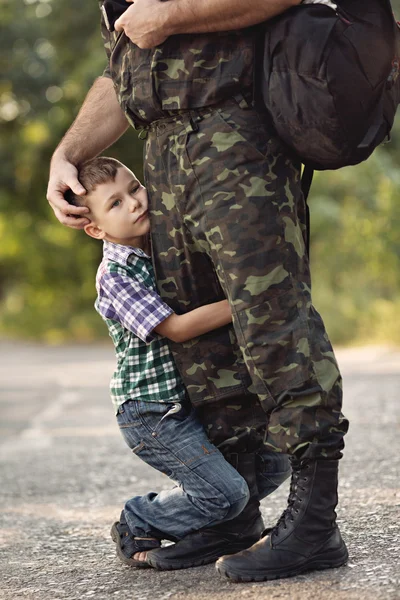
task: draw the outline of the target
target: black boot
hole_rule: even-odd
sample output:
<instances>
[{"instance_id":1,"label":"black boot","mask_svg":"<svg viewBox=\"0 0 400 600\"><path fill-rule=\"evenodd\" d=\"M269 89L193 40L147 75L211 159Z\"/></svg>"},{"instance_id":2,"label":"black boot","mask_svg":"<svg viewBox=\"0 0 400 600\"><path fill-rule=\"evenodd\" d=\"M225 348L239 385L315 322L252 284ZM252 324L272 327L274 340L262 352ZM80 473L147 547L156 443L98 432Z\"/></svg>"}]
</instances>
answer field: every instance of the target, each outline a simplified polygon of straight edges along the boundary
<instances>
[{"instance_id":1,"label":"black boot","mask_svg":"<svg viewBox=\"0 0 400 600\"><path fill-rule=\"evenodd\" d=\"M341 566L348 560L348 552L335 521L336 517L335 508L337 504L338 460L306 460L302 461L292 460L292 478L288 506L280 518L276 526L250 548L233 556L220 557L216 565L218 572L235 582L248 581L259 581L289 577L314 569L323 569Z\"/></svg>"},{"instance_id":2,"label":"black boot","mask_svg":"<svg viewBox=\"0 0 400 600\"><path fill-rule=\"evenodd\" d=\"M203 565L216 561L221 556L238 552L249 547L259 539L264 527L259 507L258 492L256 483L255 460L255 454L238 454L229 457L229 461L245 479L248 485L250 493L250 498L242 513L235 518L215 526L206 528L188 535L181 540L170 546L149 551L147 555L147 561L152 567L162 570L180 569Z\"/></svg>"}]
</instances>

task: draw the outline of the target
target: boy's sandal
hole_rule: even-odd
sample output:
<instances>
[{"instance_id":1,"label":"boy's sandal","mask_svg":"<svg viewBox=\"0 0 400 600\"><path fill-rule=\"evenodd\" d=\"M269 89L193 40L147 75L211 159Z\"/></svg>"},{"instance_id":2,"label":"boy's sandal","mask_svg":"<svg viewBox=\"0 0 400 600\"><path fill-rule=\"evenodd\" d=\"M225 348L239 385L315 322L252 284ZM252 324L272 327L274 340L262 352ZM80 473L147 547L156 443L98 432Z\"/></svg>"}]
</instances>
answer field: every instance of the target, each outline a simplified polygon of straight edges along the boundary
<instances>
[{"instance_id":1,"label":"boy's sandal","mask_svg":"<svg viewBox=\"0 0 400 600\"><path fill-rule=\"evenodd\" d=\"M131 534L122 511L120 521L113 524L110 532L112 539L116 544L116 551L119 558L122 562L130 566L141 568L147 568L152 567L145 561L139 561L133 558L134 555L139 552L143 552L160 547L160 541L155 539L137 539Z\"/></svg>"}]
</instances>

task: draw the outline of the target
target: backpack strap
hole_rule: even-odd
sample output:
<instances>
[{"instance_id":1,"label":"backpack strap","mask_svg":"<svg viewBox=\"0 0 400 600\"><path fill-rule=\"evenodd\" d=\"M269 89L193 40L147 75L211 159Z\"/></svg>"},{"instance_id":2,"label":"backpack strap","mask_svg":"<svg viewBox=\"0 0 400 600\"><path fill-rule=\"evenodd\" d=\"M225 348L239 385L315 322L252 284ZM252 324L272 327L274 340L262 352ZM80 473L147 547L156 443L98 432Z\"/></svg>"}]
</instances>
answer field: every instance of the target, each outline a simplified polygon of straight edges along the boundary
<instances>
[{"instance_id":1,"label":"backpack strap","mask_svg":"<svg viewBox=\"0 0 400 600\"><path fill-rule=\"evenodd\" d=\"M301 189L304 197L306 208L306 248L308 259L310 256L310 213L309 206L308 202L307 202L312 182L314 173L314 169L308 165L305 165L303 171L301 179Z\"/></svg>"}]
</instances>

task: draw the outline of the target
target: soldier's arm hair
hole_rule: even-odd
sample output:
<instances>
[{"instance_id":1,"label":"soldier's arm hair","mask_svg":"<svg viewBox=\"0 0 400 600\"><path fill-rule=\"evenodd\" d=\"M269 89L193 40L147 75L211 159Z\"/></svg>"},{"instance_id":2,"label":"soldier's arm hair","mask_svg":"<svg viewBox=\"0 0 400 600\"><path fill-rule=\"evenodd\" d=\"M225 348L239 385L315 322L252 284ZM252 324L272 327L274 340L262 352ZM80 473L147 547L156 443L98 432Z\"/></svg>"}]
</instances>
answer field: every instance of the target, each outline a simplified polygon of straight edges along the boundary
<instances>
[{"instance_id":1,"label":"soldier's arm hair","mask_svg":"<svg viewBox=\"0 0 400 600\"><path fill-rule=\"evenodd\" d=\"M76 118L56 149L53 158L61 154L73 164L78 165L96 156L116 141L125 132L129 125L119 104L111 77L99 77L94 83L88 93Z\"/></svg>"},{"instance_id":2,"label":"soldier's arm hair","mask_svg":"<svg viewBox=\"0 0 400 600\"><path fill-rule=\"evenodd\" d=\"M185 33L196 33L234 30L260 23L277 15L292 7L300 4L302 0L252 0L248 2L241 0L173 0L161 3L163 11L168 11L166 15L167 21L166 28L169 35Z\"/></svg>"},{"instance_id":3,"label":"soldier's arm hair","mask_svg":"<svg viewBox=\"0 0 400 600\"><path fill-rule=\"evenodd\" d=\"M101 77L95 81L86 98L75 120L61 141L54 153L51 161L48 187L47 192L47 198L54 211L56 216L61 223L76 228L81 228L89 221L75 217L84 216L88 209L82 207L72 207L64 198L64 192L69 189L80 196L86 192L78 179L78 166L85 161L96 156L113 143L127 130L128 123L117 99L112 80L106 77Z\"/></svg>"},{"instance_id":4,"label":"soldier's arm hair","mask_svg":"<svg viewBox=\"0 0 400 600\"><path fill-rule=\"evenodd\" d=\"M202 306L182 315L173 314L168 317L154 329L155 332L175 342L181 343L218 328L231 322L232 318L231 309L227 300L222 301Z\"/></svg>"}]
</instances>

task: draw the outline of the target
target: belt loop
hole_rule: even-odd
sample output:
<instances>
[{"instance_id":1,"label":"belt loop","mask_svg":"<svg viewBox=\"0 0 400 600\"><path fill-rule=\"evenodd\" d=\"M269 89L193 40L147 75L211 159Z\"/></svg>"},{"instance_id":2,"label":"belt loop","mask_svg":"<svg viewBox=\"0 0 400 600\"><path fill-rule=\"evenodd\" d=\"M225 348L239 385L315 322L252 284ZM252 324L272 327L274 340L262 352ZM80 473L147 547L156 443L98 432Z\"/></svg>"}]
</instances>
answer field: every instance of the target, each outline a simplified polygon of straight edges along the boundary
<instances>
[{"instance_id":1,"label":"belt loop","mask_svg":"<svg viewBox=\"0 0 400 600\"><path fill-rule=\"evenodd\" d=\"M149 128L150 127L143 127L138 130L138 139L142 140L146 140L148 136Z\"/></svg>"},{"instance_id":2,"label":"belt loop","mask_svg":"<svg viewBox=\"0 0 400 600\"><path fill-rule=\"evenodd\" d=\"M251 108L251 105L243 94L238 94L234 96L234 99L237 103L239 107L243 109L250 108Z\"/></svg>"},{"instance_id":3,"label":"belt loop","mask_svg":"<svg viewBox=\"0 0 400 600\"><path fill-rule=\"evenodd\" d=\"M201 115L196 111L190 111L188 120L186 122L186 129L187 133L194 132L196 132L195 133L199 131L199 126L198 124L202 119Z\"/></svg>"},{"instance_id":4,"label":"belt loop","mask_svg":"<svg viewBox=\"0 0 400 600\"><path fill-rule=\"evenodd\" d=\"M190 118L190 122L192 129L193 132L198 132L199 128L197 121L197 120L194 119L192 115Z\"/></svg>"}]
</instances>

